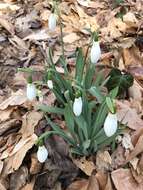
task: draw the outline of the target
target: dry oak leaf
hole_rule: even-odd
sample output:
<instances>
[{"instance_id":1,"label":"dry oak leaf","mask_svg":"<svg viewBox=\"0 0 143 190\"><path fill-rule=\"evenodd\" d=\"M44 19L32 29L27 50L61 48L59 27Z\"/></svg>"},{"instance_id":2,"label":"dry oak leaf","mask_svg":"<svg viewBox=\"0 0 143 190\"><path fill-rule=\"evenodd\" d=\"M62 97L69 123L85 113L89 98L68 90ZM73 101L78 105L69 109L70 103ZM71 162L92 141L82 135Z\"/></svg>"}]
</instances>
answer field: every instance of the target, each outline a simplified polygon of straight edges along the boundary
<instances>
[{"instance_id":1,"label":"dry oak leaf","mask_svg":"<svg viewBox=\"0 0 143 190\"><path fill-rule=\"evenodd\" d=\"M80 159L74 159L73 161L75 165L83 171L86 175L91 176L92 173L95 168L95 166L93 162L88 160L87 161L85 157L84 157Z\"/></svg>"},{"instance_id":2,"label":"dry oak leaf","mask_svg":"<svg viewBox=\"0 0 143 190\"><path fill-rule=\"evenodd\" d=\"M8 157L5 161L4 167L2 173L5 176L13 172L18 169L21 165L24 158L28 150L32 148L36 141L38 137L34 134L33 135L29 137L27 142L20 148L20 150L10 157Z\"/></svg>"},{"instance_id":3,"label":"dry oak leaf","mask_svg":"<svg viewBox=\"0 0 143 190\"><path fill-rule=\"evenodd\" d=\"M0 104L0 110L4 110L9 106L16 106L21 105L27 101L27 97L26 96L25 91L24 91L20 89L21 90L19 90L11 95L11 97L10 97L4 101Z\"/></svg>"},{"instance_id":4,"label":"dry oak leaf","mask_svg":"<svg viewBox=\"0 0 143 190\"><path fill-rule=\"evenodd\" d=\"M132 175L130 170L129 169L125 169L121 168L121 169L116 170L111 173L112 179L115 186L117 190L135 190L133 189L139 190L143 190L143 184L137 184Z\"/></svg>"},{"instance_id":5,"label":"dry oak leaf","mask_svg":"<svg viewBox=\"0 0 143 190\"><path fill-rule=\"evenodd\" d=\"M143 121L139 116L137 113L136 109L130 107L130 103L127 101L116 101L117 107L117 116L119 121L122 121L120 122L126 125L131 129L136 130L143 127Z\"/></svg>"}]
</instances>

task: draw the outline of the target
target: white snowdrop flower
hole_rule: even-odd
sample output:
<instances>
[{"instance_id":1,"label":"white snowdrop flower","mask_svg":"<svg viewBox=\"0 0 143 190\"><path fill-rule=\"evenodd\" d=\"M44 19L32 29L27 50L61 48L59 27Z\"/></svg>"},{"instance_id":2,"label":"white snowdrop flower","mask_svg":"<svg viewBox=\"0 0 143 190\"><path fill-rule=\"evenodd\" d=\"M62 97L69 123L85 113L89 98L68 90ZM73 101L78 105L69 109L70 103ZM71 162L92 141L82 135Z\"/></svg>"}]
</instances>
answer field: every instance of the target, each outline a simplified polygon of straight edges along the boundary
<instances>
[{"instance_id":1,"label":"white snowdrop flower","mask_svg":"<svg viewBox=\"0 0 143 190\"><path fill-rule=\"evenodd\" d=\"M117 119L117 115L116 114L108 113L108 114L105 120L104 125L104 131L107 137L111 137L112 136L116 133L118 125Z\"/></svg>"},{"instance_id":2,"label":"white snowdrop flower","mask_svg":"<svg viewBox=\"0 0 143 190\"><path fill-rule=\"evenodd\" d=\"M80 116L80 115L82 112L82 107L83 103L82 102L82 98L80 97L76 98L75 99L73 105L73 111L76 116Z\"/></svg>"},{"instance_id":3,"label":"white snowdrop flower","mask_svg":"<svg viewBox=\"0 0 143 190\"><path fill-rule=\"evenodd\" d=\"M52 80L48 80L47 83L47 84L49 88L49 89L53 89L53 84Z\"/></svg>"},{"instance_id":4,"label":"white snowdrop flower","mask_svg":"<svg viewBox=\"0 0 143 190\"><path fill-rule=\"evenodd\" d=\"M56 29L56 23L57 17L56 19L56 14L52 13L51 15L50 13L48 25L50 30L53 31Z\"/></svg>"},{"instance_id":5,"label":"white snowdrop flower","mask_svg":"<svg viewBox=\"0 0 143 190\"><path fill-rule=\"evenodd\" d=\"M96 64L100 58L101 56L101 51L99 41L93 41L93 45L92 45L90 54L91 62L94 64Z\"/></svg>"},{"instance_id":6,"label":"white snowdrop flower","mask_svg":"<svg viewBox=\"0 0 143 190\"><path fill-rule=\"evenodd\" d=\"M36 97L36 88L34 84L32 83L28 83L27 86L27 99L31 101L35 99Z\"/></svg>"},{"instance_id":7,"label":"white snowdrop flower","mask_svg":"<svg viewBox=\"0 0 143 190\"><path fill-rule=\"evenodd\" d=\"M39 146L38 148L37 155L38 161L41 163L45 162L48 157L48 151L44 145L43 146Z\"/></svg>"}]
</instances>

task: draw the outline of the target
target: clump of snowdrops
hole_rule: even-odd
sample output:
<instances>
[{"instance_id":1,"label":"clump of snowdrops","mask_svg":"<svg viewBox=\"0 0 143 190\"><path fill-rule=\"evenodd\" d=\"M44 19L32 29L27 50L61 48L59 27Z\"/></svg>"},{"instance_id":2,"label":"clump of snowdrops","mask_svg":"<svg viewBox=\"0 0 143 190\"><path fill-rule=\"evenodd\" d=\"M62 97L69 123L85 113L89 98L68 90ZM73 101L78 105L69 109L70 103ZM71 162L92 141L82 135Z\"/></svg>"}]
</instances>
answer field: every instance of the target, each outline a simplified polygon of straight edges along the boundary
<instances>
[{"instance_id":1,"label":"clump of snowdrops","mask_svg":"<svg viewBox=\"0 0 143 190\"><path fill-rule=\"evenodd\" d=\"M38 109L44 111L47 122L51 127L51 130L42 134L38 139L37 143L38 147L37 157L40 162L44 162L48 156L48 152L44 144L44 140L53 135L58 135L62 137L69 145L71 153L83 156L87 156L93 154L98 150L104 147L109 145L114 142L117 135L120 134L121 130L119 126L119 122L117 120L116 110L115 99L118 93L118 86L107 93L101 91L110 77L108 77L105 79L102 72L96 72L96 64L99 60L101 56L101 50L99 42L96 33L93 33L92 40L89 57L84 57L83 53L82 48L77 48L75 55L76 60L74 76L69 70L64 54L64 45L62 40L61 40L62 50L62 54L57 64L61 64L64 69L64 74L60 74L56 69L55 63L53 61L52 49L49 49L49 52L43 80L40 84L46 85L54 94L56 98L56 106L51 107L47 105L39 104ZM38 95L41 99L43 98L39 90L36 90L36 86L32 80L32 76L33 70L23 69L23 71L30 71L30 79L27 85L27 96L28 100L33 101ZM53 31L56 29L57 19L59 15L55 15L55 13L51 13L49 20L49 30ZM66 125L66 130L62 129L58 124L53 121L51 115L60 117L65 121ZM63 35L61 26L61 38Z\"/></svg>"}]
</instances>

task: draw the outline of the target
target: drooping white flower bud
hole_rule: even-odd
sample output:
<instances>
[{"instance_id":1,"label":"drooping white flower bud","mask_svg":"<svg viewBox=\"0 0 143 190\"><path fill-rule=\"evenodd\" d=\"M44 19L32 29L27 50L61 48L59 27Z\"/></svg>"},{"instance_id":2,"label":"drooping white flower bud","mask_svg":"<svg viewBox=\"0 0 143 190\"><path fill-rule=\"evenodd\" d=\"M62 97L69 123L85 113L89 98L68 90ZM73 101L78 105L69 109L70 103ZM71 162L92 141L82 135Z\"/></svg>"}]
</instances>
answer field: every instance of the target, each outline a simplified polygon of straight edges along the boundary
<instances>
[{"instance_id":1,"label":"drooping white flower bud","mask_svg":"<svg viewBox=\"0 0 143 190\"><path fill-rule=\"evenodd\" d=\"M36 88L34 84L32 83L28 83L27 86L27 99L31 101L35 99L36 97Z\"/></svg>"},{"instance_id":2,"label":"drooping white flower bud","mask_svg":"<svg viewBox=\"0 0 143 190\"><path fill-rule=\"evenodd\" d=\"M83 103L82 102L82 98L80 97L76 98L75 99L73 105L73 111L76 116L80 116L80 115L82 112L82 107Z\"/></svg>"},{"instance_id":3,"label":"drooping white flower bud","mask_svg":"<svg viewBox=\"0 0 143 190\"><path fill-rule=\"evenodd\" d=\"M56 23L57 17L56 19L56 14L52 13L51 15L50 13L48 25L49 26L49 30L54 31L56 28Z\"/></svg>"},{"instance_id":4,"label":"drooping white flower bud","mask_svg":"<svg viewBox=\"0 0 143 190\"><path fill-rule=\"evenodd\" d=\"M38 148L37 155L38 161L41 163L45 162L48 156L48 151L44 145L43 146L39 146Z\"/></svg>"},{"instance_id":5,"label":"drooping white flower bud","mask_svg":"<svg viewBox=\"0 0 143 190\"><path fill-rule=\"evenodd\" d=\"M93 41L93 45L92 45L90 54L91 62L91 63L96 64L97 63L101 56L101 51L99 41Z\"/></svg>"},{"instance_id":6,"label":"drooping white flower bud","mask_svg":"<svg viewBox=\"0 0 143 190\"><path fill-rule=\"evenodd\" d=\"M48 80L47 83L47 84L49 88L49 89L53 89L53 84L52 80Z\"/></svg>"},{"instance_id":7,"label":"drooping white flower bud","mask_svg":"<svg viewBox=\"0 0 143 190\"><path fill-rule=\"evenodd\" d=\"M112 136L116 133L118 125L116 112L115 114L109 113L108 114L105 120L104 125L104 131L107 137L111 137Z\"/></svg>"}]
</instances>

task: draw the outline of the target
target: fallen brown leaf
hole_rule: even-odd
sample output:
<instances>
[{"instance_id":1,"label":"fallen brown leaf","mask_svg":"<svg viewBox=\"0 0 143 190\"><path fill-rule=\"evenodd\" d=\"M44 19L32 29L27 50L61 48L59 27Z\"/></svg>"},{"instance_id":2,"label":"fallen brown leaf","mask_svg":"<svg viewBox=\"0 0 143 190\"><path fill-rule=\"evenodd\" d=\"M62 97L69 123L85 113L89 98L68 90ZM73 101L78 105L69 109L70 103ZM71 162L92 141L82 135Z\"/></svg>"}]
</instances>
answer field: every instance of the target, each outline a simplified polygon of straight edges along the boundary
<instances>
[{"instance_id":1,"label":"fallen brown leaf","mask_svg":"<svg viewBox=\"0 0 143 190\"><path fill-rule=\"evenodd\" d=\"M97 180L96 175L93 173L89 178L89 183L86 190L99 190L99 184Z\"/></svg>"},{"instance_id":2,"label":"fallen brown leaf","mask_svg":"<svg viewBox=\"0 0 143 190\"><path fill-rule=\"evenodd\" d=\"M3 17L5 16L1 17L3 16L0 16L0 25L4 27L10 34L14 35L15 34L15 30L14 25L11 24L8 20Z\"/></svg>"},{"instance_id":3,"label":"fallen brown leaf","mask_svg":"<svg viewBox=\"0 0 143 190\"><path fill-rule=\"evenodd\" d=\"M77 167L81 169L86 175L91 176L92 173L95 168L95 166L93 162L88 160L87 161L85 157L78 159L73 159L73 161Z\"/></svg>"},{"instance_id":4,"label":"fallen brown leaf","mask_svg":"<svg viewBox=\"0 0 143 190\"><path fill-rule=\"evenodd\" d=\"M96 157L96 166L97 170L104 171L108 170L111 166L111 164L112 160L110 155L108 151L98 151Z\"/></svg>"},{"instance_id":5,"label":"fallen brown leaf","mask_svg":"<svg viewBox=\"0 0 143 190\"><path fill-rule=\"evenodd\" d=\"M72 183L66 190L80 190L78 189L83 190L87 190L88 182L88 180L82 179L80 180L78 180Z\"/></svg>"},{"instance_id":6,"label":"fallen brown leaf","mask_svg":"<svg viewBox=\"0 0 143 190\"><path fill-rule=\"evenodd\" d=\"M136 110L135 109L130 107L130 102L126 101L116 101L117 105L117 116L119 121L122 121L120 122L126 125L130 128L134 130L136 130L143 127L143 122L139 115L138 115Z\"/></svg>"},{"instance_id":7,"label":"fallen brown leaf","mask_svg":"<svg viewBox=\"0 0 143 190\"><path fill-rule=\"evenodd\" d=\"M130 170L129 169L125 169L121 168L121 169L116 170L111 173L112 179L115 186L117 190L134 190L134 189L138 190L142 190L143 184L137 184L132 175Z\"/></svg>"},{"instance_id":8,"label":"fallen brown leaf","mask_svg":"<svg viewBox=\"0 0 143 190\"><path fill-rule=\"evenodd\" d=\"M16 106L21 105L27 101L27 97L26 96L25 91L21 90L18 90L18 91L12 94L11 97L10 97L4 101L0 104L0 110L4 110L9 106Z\"/></svg>"}]
</instances>

